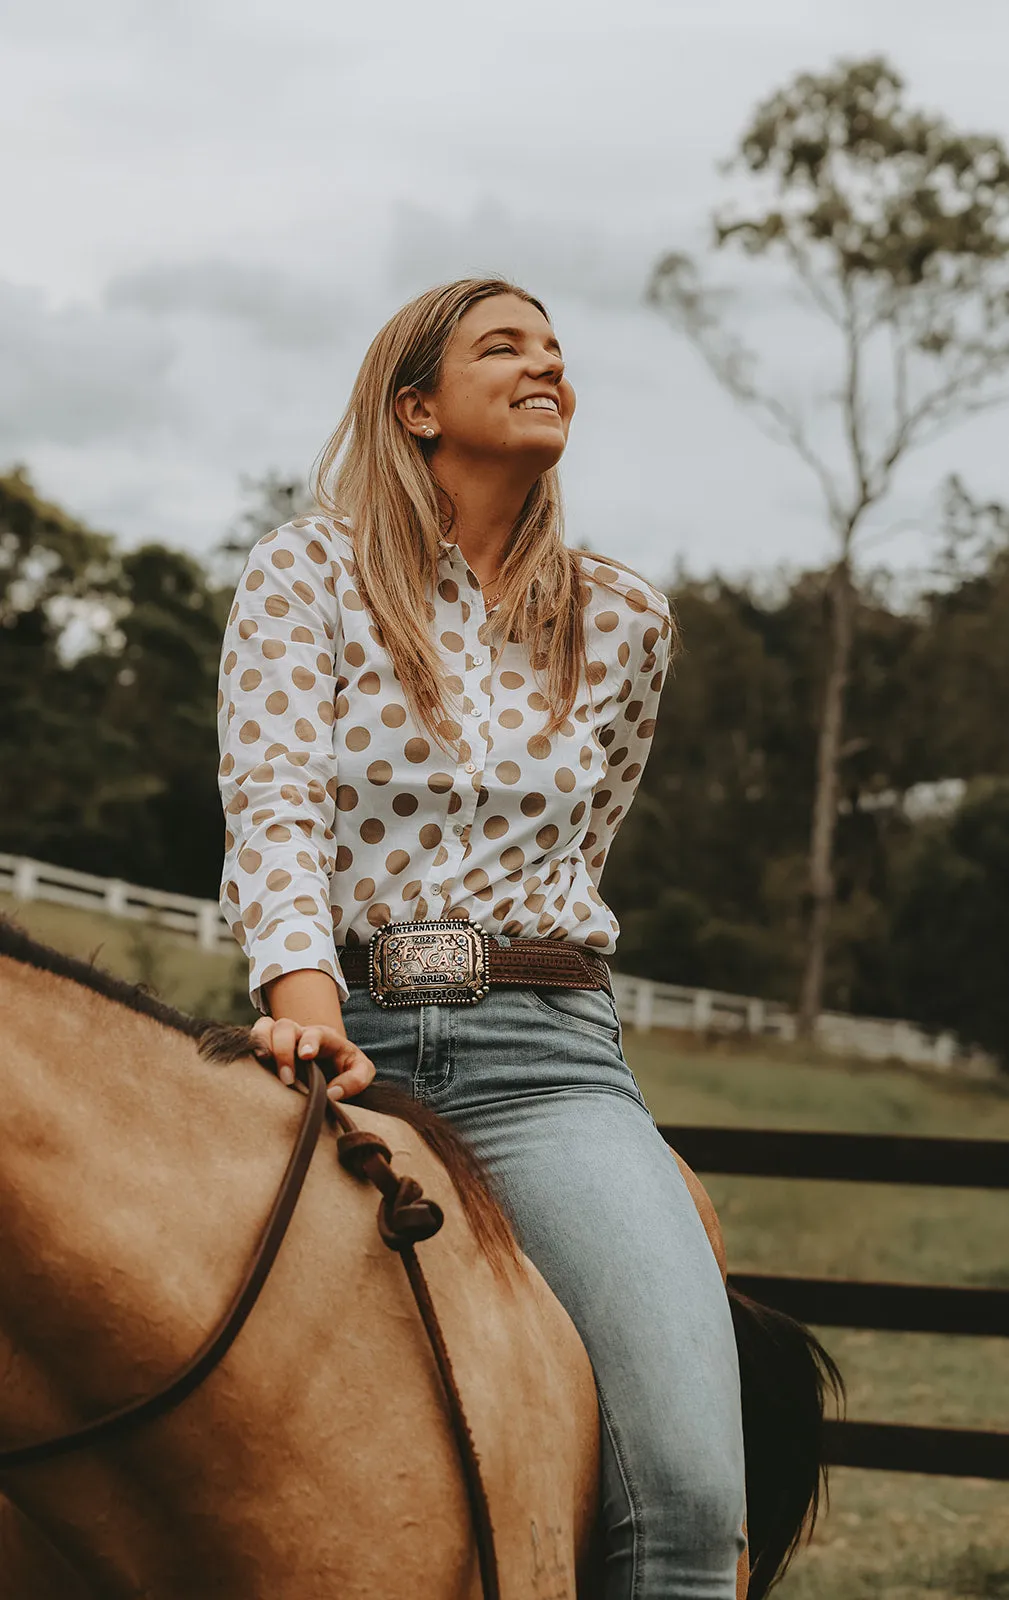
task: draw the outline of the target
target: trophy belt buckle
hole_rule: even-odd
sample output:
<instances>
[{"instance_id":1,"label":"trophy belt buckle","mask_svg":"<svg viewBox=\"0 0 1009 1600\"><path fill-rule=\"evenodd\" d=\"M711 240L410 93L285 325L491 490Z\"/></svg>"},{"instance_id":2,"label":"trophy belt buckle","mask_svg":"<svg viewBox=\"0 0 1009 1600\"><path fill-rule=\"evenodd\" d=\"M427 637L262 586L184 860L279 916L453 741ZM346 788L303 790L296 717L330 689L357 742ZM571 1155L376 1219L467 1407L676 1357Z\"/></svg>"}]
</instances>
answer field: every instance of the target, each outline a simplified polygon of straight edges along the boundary
<instances>
[{"instance_id":1,"label":"trophy belt buckle","mask_svg":"<svg viewBox=\"0 0 1009 1600\"><path fill-rule=\"evenodd\" d=\"M480 925L468 919L433 919L413 922L392 922L377 930L369 942L369 990L374 1001L383 1006L474 1004L486 997L490 989L488 936Z\"/></svg>"}]
</instances>

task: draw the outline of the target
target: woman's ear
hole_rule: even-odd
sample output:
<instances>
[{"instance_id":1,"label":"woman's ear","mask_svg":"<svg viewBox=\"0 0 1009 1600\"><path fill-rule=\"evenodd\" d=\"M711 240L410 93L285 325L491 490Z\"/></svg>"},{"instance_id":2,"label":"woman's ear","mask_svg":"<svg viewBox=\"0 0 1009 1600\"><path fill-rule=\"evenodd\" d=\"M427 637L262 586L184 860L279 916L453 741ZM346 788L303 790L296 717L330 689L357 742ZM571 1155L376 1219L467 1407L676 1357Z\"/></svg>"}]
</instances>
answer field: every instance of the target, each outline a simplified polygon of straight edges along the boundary
<instances>
[{"instance_id":1,"label":"woman's ear","mask_svg":"<svg viewBox=\"0 0 1009 1600\"><path fill-rule=\"evenodd\" d=\"M416 437L430 439L436 437L439 431L437 423L430 409L427 398L416 387L404 387L398 391L395 400L395 409L397 416L408 432Z\"/></svg>"}]
</instances>

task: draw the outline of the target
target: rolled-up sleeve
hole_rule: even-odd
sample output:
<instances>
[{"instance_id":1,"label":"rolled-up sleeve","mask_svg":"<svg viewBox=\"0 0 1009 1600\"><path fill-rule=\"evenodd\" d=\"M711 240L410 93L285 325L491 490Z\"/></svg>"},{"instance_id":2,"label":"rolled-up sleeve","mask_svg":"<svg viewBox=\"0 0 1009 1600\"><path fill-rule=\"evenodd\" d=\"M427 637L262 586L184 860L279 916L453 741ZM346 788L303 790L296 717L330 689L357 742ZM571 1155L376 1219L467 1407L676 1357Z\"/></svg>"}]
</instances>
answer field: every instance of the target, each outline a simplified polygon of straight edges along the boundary
<instances>
[{"instance_id":1,"label":"rolled-up sleeve","mask_svg":"<svg viewBox=\"0 0 1009 1600\"><path fill-rule=\"evenodd\" d=\"M330 882L334 867L333 822L337 781L333 731L335 716L334 672L342 647L331 534L324 524L307 521L270 532L253 548L238 587L223 641L219 696L220 786L226 826L226 856L221 892L222 911L248 958L250 995L258 1009L268 1011L263 984L294 970L317 969L336 979L342 1000L348 994L336 954L330 906Z\"/></svg>"}]
</instances>

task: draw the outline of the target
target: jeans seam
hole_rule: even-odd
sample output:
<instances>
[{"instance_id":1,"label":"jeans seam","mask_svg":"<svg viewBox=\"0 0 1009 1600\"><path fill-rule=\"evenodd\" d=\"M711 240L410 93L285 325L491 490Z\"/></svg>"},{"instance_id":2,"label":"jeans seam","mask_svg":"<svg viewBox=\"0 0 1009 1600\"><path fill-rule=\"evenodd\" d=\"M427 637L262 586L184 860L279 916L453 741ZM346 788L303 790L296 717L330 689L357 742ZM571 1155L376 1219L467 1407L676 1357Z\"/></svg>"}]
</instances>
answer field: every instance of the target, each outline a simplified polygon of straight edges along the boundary
<instances>
[{"instance_id":1,"label":"jeans seam","mask_svg":"<svg viewBox=\"0 0 1009 1600\"><path fill-rule=\"evenodd\" d=\"M425 1027L425 1008L421 1006L418 1029L418 1047L413 1078L413 1097L426 1104L431 1096L441 1093L450 1086L453 1078L454 1050L454 1034L450 1019L442 1022L441 1037L436 1058L432 1065L441 1065L437 1057L444 1057L444 1070L438 1078L432 1081L424 1074L424 1063L427 1046L427 1031Z\"/></svg>"},{"instance_id":2,"label":"jeans seam","mask_svg":"<svg viewBox=\"0 0 1009 1600\"><path fill-rule=\"evenodd\" d=\"M418 1017L417 1044L412 1081L412 1088L413 1098L417 1100L423 1100L423 1063L425 1048L425 1024L423 1007L420 1007Z\"/></svg>"},{"instance_id":3,"label":"jeans seam","mask_svg":"<svg viewBox=\"0 0 1009 1600\"><path fill-rule=\"evenodd\" d=\"M597 1381L597 1396L599 1407L617 1466L622 1486L626 1495L630 1514L632 1538L631 1559L631 1583L629 1600L640 1600L642 1569L639 1557L640 1552L641 1532L643 1524L641 1504L635 1492L632 1480L628 1471L626 1459L618 1438L615 1422L602 1390Z\"/></svg>"}]
</instances>

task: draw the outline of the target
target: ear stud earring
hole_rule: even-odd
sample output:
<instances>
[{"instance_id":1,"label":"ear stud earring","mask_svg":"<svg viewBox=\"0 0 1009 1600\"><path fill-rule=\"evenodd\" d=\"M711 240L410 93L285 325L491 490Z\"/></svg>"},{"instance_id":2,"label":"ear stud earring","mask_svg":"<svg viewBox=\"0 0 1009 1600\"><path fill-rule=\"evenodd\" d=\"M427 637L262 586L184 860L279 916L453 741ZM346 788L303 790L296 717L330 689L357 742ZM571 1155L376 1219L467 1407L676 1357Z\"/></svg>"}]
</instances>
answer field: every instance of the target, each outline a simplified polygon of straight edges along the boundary
<instances>
[{"instance_id":1,"label":"ear stud earring","mask_svg":"<svg viewBox=\"0 0 1009 1600\"><path fill-rule=\"evenodd\" d=\"M434 430L431 426L426 426L423 430L424 435L427 437L434 437Z\"/></svg>"}]
</instances>

